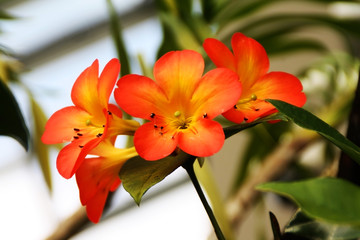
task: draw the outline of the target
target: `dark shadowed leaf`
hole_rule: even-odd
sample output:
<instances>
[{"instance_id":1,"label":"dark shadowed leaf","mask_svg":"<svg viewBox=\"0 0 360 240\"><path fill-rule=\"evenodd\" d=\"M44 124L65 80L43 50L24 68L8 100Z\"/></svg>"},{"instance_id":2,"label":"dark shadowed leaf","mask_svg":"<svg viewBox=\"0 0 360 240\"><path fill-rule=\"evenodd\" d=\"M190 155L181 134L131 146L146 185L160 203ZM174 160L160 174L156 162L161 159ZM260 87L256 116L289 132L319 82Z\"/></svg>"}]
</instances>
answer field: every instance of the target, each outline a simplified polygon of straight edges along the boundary
<instances>
[{"instance_id":1,"label":"dark shadowed leaf","mask_svg":"<svg viewBox=\"0 0 360 240\"><path fill-rule=\"evenodd\" d=\"M360 164L360 148L350 141L336 130L326 123L314 115L307 111L302 108L297 107L282 101L276 100L266 100L274 105L277 109L289 119L301 127L318 132L321 135L333 143L350 156L355 161Z\"/></svg>"},{"instance_id":2,"label":"dark shadowed leaf","mask_svg":"<svg viewBox=\"0 0 360 240\"><path fill-rule=\"evenodd\" d=\"M9 136L15 139L28 151L28 146L29 132L24 121L24 119L15 98L10 90L4 82L0 79L0 135L4 135Z\"/></svg>"},{"instance_id":3,"label":"dark shadowed leaf","mask_svg":"<svg viewBox=\"0 0 360 240\"><path fill-rule=\"evenodd\" d=\"M316 178L295 182L275 182L265 183L257 186L257 190L272 192L287 197L296 203L305 214L313 218L337 224L355 224L360 226L360 188L357 186L347 181L336 178Z\"/></svg>"},{"instance_id":4,"label":"dark shadowed leaf","mask_svg":"<svg viewBox=\"0 0 360 240\"><path fill-rule=\"evenodd\" d=\"M149 188L161 181L180 166L184 164L187 161L196 158L181 151L180 151L177 156L169 156L165 158L155 161L149 161L145 160L140 157L135 157L130 159L125 163L120 172L119 176L122 181L124 188L133 198L138 205L140 204L142 197Z\"/></svg>"},{"instance_id":5,"label":"dark shadowed leaf","mask_svg":"<svg viewBox=\"0 0 360 240\"><path fill-rule=\"evenodd\" d=\"M279 224L277 219L275 215L271 212L269 212L270 220L273 233L274 239L275 240L281 240L281 233Z\"/></svg>"},{"instance_id":6,"label":"dark shadowed leaf","mask_svg":"<svg viewBox=\"0 0 360 240\"><path fill-rule=\"evenodd\" d=\"M313 240L321 239L334 240L343 240L358 239L360 236L360 226L352 225L338 224L334 224L322 221L320 221L310 218L300 211L299 210L293 218L285 228L284 233L284 237L291 236L306 237L306 239Z\"/></svg>"}]
</instances>

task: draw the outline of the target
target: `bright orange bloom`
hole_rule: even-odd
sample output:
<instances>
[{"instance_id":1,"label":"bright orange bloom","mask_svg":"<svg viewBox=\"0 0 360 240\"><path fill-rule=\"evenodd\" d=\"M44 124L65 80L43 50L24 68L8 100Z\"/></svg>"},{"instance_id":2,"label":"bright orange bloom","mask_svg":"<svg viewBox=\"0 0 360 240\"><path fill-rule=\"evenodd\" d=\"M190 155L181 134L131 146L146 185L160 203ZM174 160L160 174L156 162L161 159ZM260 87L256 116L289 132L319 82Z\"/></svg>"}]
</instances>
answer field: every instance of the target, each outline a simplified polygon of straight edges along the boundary
<instances>
[{"instance_id":1,"label":"bright orange bloom","mask_svg":"<svg viewBox=\"0 0 360 240\"><path fill-rule=\"evenodd\" d=\"M120 69L120 62L116 59L112 59L105 67L99 78L98 76L99 68L97 60L89 67L83 71L77 79L73 87L71 95L72 100L75 106L70 106L59 110L52 115L45 126L45 131L42 137L42 141L47 144L54 144L58 143L71 142L60 151L57 160L57 167L60 174L65 178L70 178L74 174L81 164L86 156L102 141L108 137L113 137L119 134L130 134L134 132L139 125L136 121L124 120L120 118L122 114L119 108L112 104L108 103L110 95L117 80Z\"/></svg>"},{"instance_id":2,"label":"bright orange bloom","mask_svg":"<svg viewBox=\"0 0 360 240\"><path fill-rule=\"evenodd\" d=\"M112 141L108 138L101 142L96 148L92 150L91 154L100 156L96 158L86 158L76 172L76 178L79 189L81 204L86 205L86 209L88 217L92 222L96 223L99 221L103 211L107 197L109 192L115 191L121 183L119 176L120 169L126 161L130 158L138 155L134 147L126 149L115 148Z\"/></svg>"},{"instance_id":3,"label":"bright orange bloom","mask_svg":"<svg viewBox=\"0 0 360 240\"><path fill-rule=\"evenodd\" d=\"M265 102L265 99L274 99L281 100L300 107L304 105L306 101L306 97L302 90L302 84L296 77L288 73L282 72L268 72L269 68L269 60L265 50L258 42L253 39L247 37L241 33L235 33L232 38L232 45L233 53L222 43L215 39L210 38L205 40L203 46L209 57L217 67L230 69L236 72L242 85L242 94L233 108L223 114L228 119L236 123L240 123L244 121L251 122L260 117L264 117L277 111L272 104Z\"/></svg>"},{"instance_id":4,"label":"bright orange bloom","mask_svg":"<svg viewBox=\"0 0 360 240\"><path fill-rule=\"evenodd\" d=\"M241 91L241 86L235 73L227 69L218 68L210 71L203 76L204 66L204 60L199 53L189 50L168 52L155 63L154 70L155 81L147 77L133 74L122 77L118 82L115 91L115 99L121 108L133 116L146 119L150 121L141 126L134 135L134 145L140 156L148 160L156 160L168 156L178 147L187 153L196 156L209 156L220 150L224 142L224 135L221 125L211 119L232 107L240 97Z\"/></svg>"}]
</instances>

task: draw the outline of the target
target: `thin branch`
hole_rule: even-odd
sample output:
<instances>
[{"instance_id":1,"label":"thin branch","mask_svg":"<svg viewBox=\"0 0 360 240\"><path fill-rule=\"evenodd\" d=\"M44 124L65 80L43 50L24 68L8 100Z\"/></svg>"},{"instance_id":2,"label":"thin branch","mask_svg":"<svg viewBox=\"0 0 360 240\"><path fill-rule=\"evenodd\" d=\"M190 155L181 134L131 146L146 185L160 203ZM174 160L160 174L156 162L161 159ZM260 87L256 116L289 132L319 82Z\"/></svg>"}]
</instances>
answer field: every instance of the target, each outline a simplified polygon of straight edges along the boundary
<instances>
[{"instance_id":1,"label":"thin branch","mask_svg":"<svg viewBox=\"0 0 360 240\"><path fill-rule=\"evenodd\" d=\"M68 239L72 236L80 231L86 224L90 223L90 221L88 220L86 212L85 207L82 207L77 211L70 217L61 223L59 225L56 230L52 233L53 234L46 239L48 240L64 240Z\"/></svg>"}]
</instances>

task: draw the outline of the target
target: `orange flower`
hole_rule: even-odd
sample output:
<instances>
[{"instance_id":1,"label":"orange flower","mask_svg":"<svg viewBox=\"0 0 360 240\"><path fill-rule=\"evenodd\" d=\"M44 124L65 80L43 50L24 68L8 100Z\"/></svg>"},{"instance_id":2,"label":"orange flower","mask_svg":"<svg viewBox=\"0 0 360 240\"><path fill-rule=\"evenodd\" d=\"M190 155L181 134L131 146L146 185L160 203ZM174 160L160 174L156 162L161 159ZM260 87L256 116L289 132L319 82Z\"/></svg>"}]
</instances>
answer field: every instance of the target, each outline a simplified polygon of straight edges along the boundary
<instances>
[{"instance_id":1,"label":"orange flower","mask_svg":"<svg viewBox=\"0 0 360 240\"><path fill-rule=\"evenodd\" d=\"M86 158L76 172L76 178L79 189L81 203L86 206L87 215L90 220L95 223L99 222L101 216L104 208L108 193L116 190L121 182L118 174L119 174L121 168L126 161L131 158L138 155L134 147L126 149L115 148L112 141L110 139L106 139L99 144L96 148L92 150L91 154L100 156L96 158Z\"/></svg>"},{"instance_id":2,"label":"orange flower","mask_svg":"<svg viewBox=\"0 0 360 240\"><path fill-rule=\"evenodd\" d=\"M302 90L302 84L296 77L288 73L282 72L272 72L268 73L269 67L269 60L264 48L255 40L247 37L241 33L235 33L232 38L232 45L233 53L222 43L215 39L210 38L205 40L203 46L209 57L217 67L230 69L236 72L242 85L242 94L233 108L223 114L224 117L236 123L240 123L244 121L251 122L260 117L264 117L277 111L271 104L265 101L265 99L274 99L281 100L300 107L304 105L306 101L306 97Z\"/></svg>"},{"instance_id":3,"label":"orange flower","mask_svg":"<svg viewBox=\"0 0 360 240\"><path fill-rule=\"evenodd\" d=\"M112 59L105 67L99 78L98 76L99 68L97 60L89 67L82 72L74 84L71 95L72 100L75 106L70 106L59 110L52 115L45 126L45 132L43 133L42 140L45 144L54 144L58 143L71 142L60 151L57 160L57 167L60 174L65 178L70 178L74 174L81 164L86 156L102 141L108 137L113 137L119 134L130 134L134 132L139 125L136 121L124 120L120 118L122 114L119 108L112 104L108 103L110 95L113 89L120 70L120 62L116 59Z\"/></svg>"},{"instance_id":4,"label":"orange flower","mask_svg":"<svg viewBox=\"0 0 360 240\"><path fill-rule=\"evenodd\" d=\"M154 68L154 75L155 81L144 76L132 74L122 77L118 82L115 91L115 99L121 108L133 116L146 119L150 121L141 126L134 135L134 145L140 156L148 160L156 160L168 156L178 147L189 154L196 156L209 156L220 150L224 142L224 135L221 125L211 119L232 107L240 97L241 91L241 86L235 73L229 70L220 68L210 71L203 76L204 66L204 60L199 53L189 50L168 52L156 62Z\"/></svg>"}]
</instances>

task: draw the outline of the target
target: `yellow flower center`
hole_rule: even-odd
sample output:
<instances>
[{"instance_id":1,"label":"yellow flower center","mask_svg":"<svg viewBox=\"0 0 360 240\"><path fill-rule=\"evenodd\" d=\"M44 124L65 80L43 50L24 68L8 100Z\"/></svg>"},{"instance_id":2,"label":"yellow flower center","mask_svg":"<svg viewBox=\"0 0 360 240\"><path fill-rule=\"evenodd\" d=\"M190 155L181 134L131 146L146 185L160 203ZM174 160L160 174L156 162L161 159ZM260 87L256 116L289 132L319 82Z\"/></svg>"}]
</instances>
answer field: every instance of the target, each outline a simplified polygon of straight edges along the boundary
<instances>
[{"instance_id":1,"label":"yellow flower center","mask_svg":"<svg viewBox=\"0 0 360 240\"><path fill-rule=\"evenodd\" d=\"M190 117L186 118L184 114L180 113L182 112L178 110L174 112L174 115L175 119L172 119L169 125L171 126L171 128L179 130L184 130L189 128L190 124L192 121L192 117Z\"/></svg>"}]
</instances>

